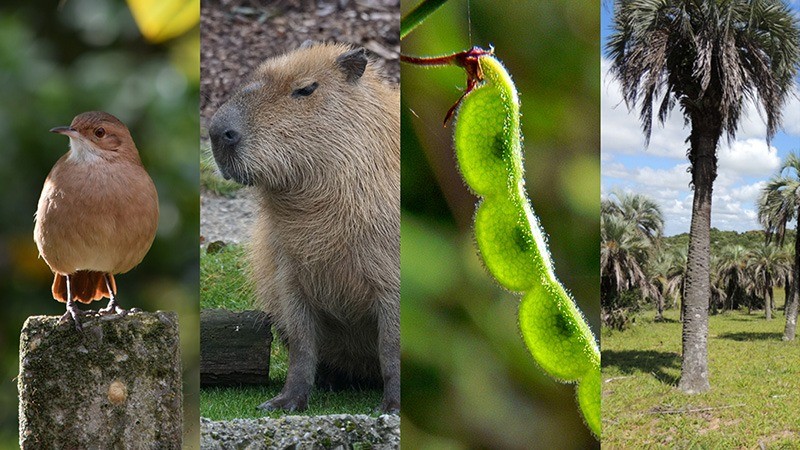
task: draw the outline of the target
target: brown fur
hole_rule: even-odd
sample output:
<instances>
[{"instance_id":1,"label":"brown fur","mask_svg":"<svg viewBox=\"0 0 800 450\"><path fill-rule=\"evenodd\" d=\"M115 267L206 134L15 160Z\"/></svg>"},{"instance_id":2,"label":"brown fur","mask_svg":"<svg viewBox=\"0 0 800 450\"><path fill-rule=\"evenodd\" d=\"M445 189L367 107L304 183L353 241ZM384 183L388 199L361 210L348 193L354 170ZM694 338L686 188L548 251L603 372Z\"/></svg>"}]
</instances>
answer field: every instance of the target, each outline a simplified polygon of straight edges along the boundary
<instances>
[{"instance_id":1,"label":"brown fur","mask_svg":"<svg viewBox=\"0 0 800 450\"><path fill-rule=\"evenodd\" d=\"M216 113L211 127L212 143L219 142L226 126L241 132L241 140L233 151L214 144L215 157L224 174L257 187L260 209L250 251L250 265L257 296L289 348L290 364L286 385L280 395L261 406L267 409L305 409L308 391L315 375L327 383L384 381L383 410L399 410L399 210L400 192L399 91L387 85L371 61L360 78L336 62L350 47L327 44L304 48L264 61L241 90ZM315 82L319 84L314 93L304 97L293 97L291 92Z\"/></svg>"}]
</instances>

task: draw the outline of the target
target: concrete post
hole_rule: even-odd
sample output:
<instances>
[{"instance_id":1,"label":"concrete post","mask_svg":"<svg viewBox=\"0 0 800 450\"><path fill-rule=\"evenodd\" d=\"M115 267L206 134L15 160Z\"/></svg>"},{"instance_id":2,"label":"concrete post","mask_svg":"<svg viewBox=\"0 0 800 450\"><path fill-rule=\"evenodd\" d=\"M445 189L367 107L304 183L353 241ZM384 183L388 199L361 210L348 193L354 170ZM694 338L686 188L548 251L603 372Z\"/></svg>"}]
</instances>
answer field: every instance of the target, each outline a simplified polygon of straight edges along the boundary
<instances>
[{"instance_id":1,"label":"concrete post","mask_svg":"<svg viewBox=\"0 0 800 450\"><path fill-rule=\"evenodd\" d=\"M23 327L20 342L20 373L18 378L20 447L24 449L56 448L67 449L132 449L149 448L180 449L182 434L182 387L177 314L170 312L136 312L124 317L86 317L83 322L83 333L76 331L72 323L59 323L59 317L35 316L28 318Z\"/></svg>"}]
</instances>

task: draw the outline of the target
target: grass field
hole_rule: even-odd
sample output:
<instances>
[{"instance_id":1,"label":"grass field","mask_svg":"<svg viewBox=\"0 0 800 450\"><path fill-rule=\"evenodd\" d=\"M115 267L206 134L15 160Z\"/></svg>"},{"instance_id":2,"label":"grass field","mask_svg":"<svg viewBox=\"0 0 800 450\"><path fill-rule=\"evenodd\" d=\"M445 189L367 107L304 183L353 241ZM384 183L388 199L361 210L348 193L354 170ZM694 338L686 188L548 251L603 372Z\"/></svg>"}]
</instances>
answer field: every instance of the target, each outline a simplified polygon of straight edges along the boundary
<instances>
[{"instance_id":1,"label":"grass field","mask_svg":"<svg viewBox=\"0 0 800 450\"><path fill-rule=\"evenodd\" d=\"M651 448L754 449L758 448L800 449L800 341L785 342L781 340L785 319L782 310L775 311L770 322L765 320L763 311L725 313L709 317L709 364L711 391L691 396L683 394L676 387L680 375L681 329L677 309L665 312L666 322L654 323L652 311L639 317L631 329L621 332L604 329L602 336L602 390L603 448ZM783 304L782 293L776 303Z\"/></svg>"},{"instance_id":2,"label":"grass field","mask_svg":"<svg viewBox=\"0 0 800 450\"><path fill-rule=\"evenodd\" d=\"M270 382L269 386L208 388L202 388L200 394L200 409L201 417L217 420L228 420L236 418L279 417L286 414L281 411L266 413L255 408L261 403L278 394L285 380L288 363L288 352L280 340L274 339L270 357ZM242 245L227 245L211 253L202 250L201 259L201 309L212 308L223 308L235 311L252 309L252 291L248 285L245 273L245 251ZM334 414L348 413L353 414L376 414L375 409L381 402L381 390L350 390L334 392L315 388L309 400L309 409L302 414L309 415Z\"/></svg>"}]
</instances>

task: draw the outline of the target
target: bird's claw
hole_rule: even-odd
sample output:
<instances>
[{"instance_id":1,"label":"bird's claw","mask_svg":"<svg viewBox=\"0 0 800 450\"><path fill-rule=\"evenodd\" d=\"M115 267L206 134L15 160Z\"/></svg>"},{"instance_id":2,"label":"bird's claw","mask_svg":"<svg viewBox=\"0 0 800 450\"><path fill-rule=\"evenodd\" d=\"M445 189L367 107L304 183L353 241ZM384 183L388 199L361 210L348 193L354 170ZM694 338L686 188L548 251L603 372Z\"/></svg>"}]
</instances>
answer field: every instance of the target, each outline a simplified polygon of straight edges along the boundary
<instances>
[{"instance_id":1,"label":"bird's claw","mask_svg":"<svg viewBox=\"0 0 800 450\"><path fill-rule=\"evenodd\" d=\"M117 315L121 317L125 317L130 311L133 311L133 309L129 311L122 308L117 305L115 300L113 299L109 301L108 305L104 308L98 310L98 314L101 316Z\"/></svg>"},{"instance_id":2,"label":"bird's claw","mask_svg":"<svg viewBox=\"0 0 800 450\"><path fill-rule=\"evenodd\" d=\"M66 323L72 320L75 328L78 332L82 332L82 325L79 317L85 316L83 311L73 306L72 307L68 306L66 311L59 320L59 323Z\"/></svg>"}]
</instances>

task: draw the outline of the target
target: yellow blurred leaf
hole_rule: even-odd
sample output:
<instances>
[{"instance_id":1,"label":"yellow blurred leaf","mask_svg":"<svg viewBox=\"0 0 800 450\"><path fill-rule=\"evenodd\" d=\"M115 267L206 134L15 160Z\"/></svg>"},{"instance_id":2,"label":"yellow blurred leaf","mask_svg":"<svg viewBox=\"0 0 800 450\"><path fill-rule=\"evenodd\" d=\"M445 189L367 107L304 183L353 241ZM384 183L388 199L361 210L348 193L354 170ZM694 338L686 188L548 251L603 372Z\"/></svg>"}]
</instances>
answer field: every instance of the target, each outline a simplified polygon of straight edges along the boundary
<instances>
[{"instance_id":1,"label":"yellow blurred leaf","mask_svg":"<svg viewBox=\"0 0 800 450\"><path fill-rule=\"evenodd\" d=\"M171 44L170 53L172 63L176 67L184 74L191 83L198 84L200 76L200 31L198 26L190 32L182 36Z\"/></svg>"},{"instance_id":2,"label":"yellow blurred leaf","mask_svg":"<svg viewBox=\"0 0 800 450\"><path fill-rule=\"evenodd\" d=\"M200 21L200 0L127 0L128 5L137 24L143 36L150 42L157 43L179 36L193 27Z\"/></svg>"}]
</instances>

